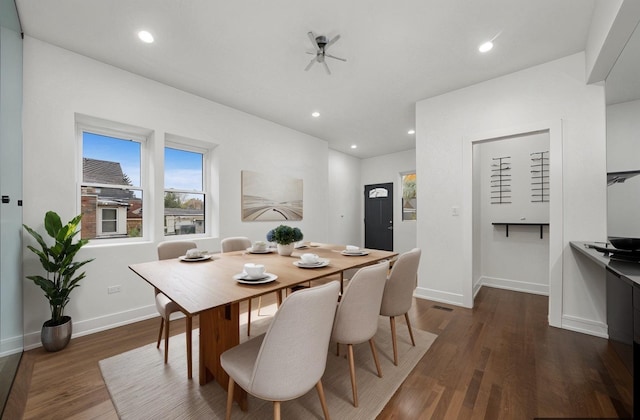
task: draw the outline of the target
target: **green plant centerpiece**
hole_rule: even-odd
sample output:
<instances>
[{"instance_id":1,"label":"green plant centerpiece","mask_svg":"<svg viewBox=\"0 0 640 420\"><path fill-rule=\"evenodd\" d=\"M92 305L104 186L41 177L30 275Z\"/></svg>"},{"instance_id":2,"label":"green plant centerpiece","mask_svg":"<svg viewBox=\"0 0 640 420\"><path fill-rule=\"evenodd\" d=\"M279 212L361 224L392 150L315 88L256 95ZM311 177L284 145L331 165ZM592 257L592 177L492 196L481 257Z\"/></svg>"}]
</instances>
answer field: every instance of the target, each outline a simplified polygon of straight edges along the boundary
<instances>
[{"instance_id":1,"label":"green plant centerpiece","mask_svg":"<svg viewBox=\"0 0 640 420\"><path fill-rule=\"evenodd\" d=\"M266 236L267 241L276 243L279 255L291 255L294 247L294 243L303 239L303 235L300 229L284 225L279 225L279 226L269 231Z\"/></svg>"},{"instance_id":2,"label":"green plant centerpiece","mask_svg":"<svg viewBox=\"0 0 640 420\"><path fill-rule=\"evenodd\" d=\"M79 282L87 275L84 271L78 274L78 270L93 259L81 261L74 261L76 255L81 248L89 242L85 239L81 239L74 243L73 239L80 232L78 228L82 215L76 216L66 224L62 224L60 216L52 211L47 211L44 220L44 226L48 235L53 239L54 243L50 247L41 235L27 225L23 225L24 229L38 242L40 249L30 245L26 247L37 255L43 268L47 272L46 277L39 275L26 276L43 290L49 302L51 313L51 318L43 324L41 337L43 346L49 351L58 351L67 346L71 336L71 318L64 315L64 310L69 301L72 290L79 286Z\"/></svg>"}]
</instances>

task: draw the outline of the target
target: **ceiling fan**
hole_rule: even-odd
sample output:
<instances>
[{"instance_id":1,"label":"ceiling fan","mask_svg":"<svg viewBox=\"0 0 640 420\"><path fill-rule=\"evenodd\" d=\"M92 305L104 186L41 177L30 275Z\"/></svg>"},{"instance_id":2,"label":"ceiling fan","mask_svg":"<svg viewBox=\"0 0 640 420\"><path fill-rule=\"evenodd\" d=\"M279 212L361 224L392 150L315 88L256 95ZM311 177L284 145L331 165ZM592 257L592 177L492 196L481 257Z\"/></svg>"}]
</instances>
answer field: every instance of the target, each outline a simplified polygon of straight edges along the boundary
<instances>
[{"instance_id":1,"label":"ceiling fan","mask_svg":"<svg viewBox=\"0 0 640 420\"><path fill-rule=\"evenodd\" d=\"M346 62L346 59L337 57L327 53L327 48L333 44L340 39L340 35L336 35L335 37L330 40L328 40L326 36L315 36L312 32L308 32L308 36L310 39L316 51L307 51L307 53L315 56L309 63L306 67L304 71L308 71L313 65L315 62L322 63L328 75L332 74L324 58L327 57L345 62Z\"/></svg>"}]
</instances>

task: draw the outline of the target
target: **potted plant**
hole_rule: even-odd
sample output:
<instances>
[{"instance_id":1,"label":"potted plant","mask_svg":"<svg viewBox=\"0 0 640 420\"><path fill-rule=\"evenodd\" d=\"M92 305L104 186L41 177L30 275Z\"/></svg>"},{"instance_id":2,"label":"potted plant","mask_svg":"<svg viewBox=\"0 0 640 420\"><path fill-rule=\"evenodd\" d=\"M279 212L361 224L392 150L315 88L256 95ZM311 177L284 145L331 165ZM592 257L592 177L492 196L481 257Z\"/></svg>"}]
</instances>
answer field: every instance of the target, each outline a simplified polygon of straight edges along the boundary
<instances>
[{"instance_id":1,"label":"potted plant","mask_svg":"<svg viewBox=\"0 0 640 420\"><path fill-rule=\"evenodd\" d=\"M41 340L44 348L49 351L57 351L65 348L71 337L72 328L71 317L64 315L64 308L70 300L69 296L72 290L79 286L79 282L85 277L85 272L76 274L79 268L94 260L74 261L76 254L89 240L81 239L73 243L74 236L79 232L78 228L82 215L78 215L63 226L59 215L51 210L45 214L44 224L47 234L54 240L54 244L49 246L42 236L27 225L23 225L25 229L40 245L40 250L28 244L27 248L37 255L43 268L47 273L46 277L35 275L25 277L31 280L43 290L49 302L51 313L51 319L43 323L41 334Z\"/></svg>"},{"instance_id":2,"label":"potted plant","mask_svg":"<svg viewBox=\"0 0 640 420\"><path fill-rule=\"evenodd\" d=\"M299 228L294 228L284 225L279 225L279 226L271 230L267 233L266 238L269 242L276 242L278 251L279 254L288 256L292 254L294 247L294 243L303 239L303 235Z\"/></svg>"}]
</instances>

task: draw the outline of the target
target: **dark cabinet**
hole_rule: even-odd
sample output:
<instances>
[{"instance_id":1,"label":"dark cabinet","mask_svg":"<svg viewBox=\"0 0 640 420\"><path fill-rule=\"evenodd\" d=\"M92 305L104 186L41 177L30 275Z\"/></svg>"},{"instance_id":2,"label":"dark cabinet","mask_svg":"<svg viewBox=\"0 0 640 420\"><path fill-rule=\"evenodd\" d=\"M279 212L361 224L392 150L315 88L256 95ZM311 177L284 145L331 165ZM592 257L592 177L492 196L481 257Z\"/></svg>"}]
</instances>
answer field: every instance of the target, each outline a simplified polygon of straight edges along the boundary
<instances>
[{"instance_id":1,"label":"dark cabinet","mask_svg":"<svg viewBox=\"0 0 640 420\"><path fill-rule=\"evenodd\" d=\"M640 418L640 286L630 280L607 267L606 272L607 313L608 333L610 342L633 377L633 418Z\"/></svg>"}]
</instances>

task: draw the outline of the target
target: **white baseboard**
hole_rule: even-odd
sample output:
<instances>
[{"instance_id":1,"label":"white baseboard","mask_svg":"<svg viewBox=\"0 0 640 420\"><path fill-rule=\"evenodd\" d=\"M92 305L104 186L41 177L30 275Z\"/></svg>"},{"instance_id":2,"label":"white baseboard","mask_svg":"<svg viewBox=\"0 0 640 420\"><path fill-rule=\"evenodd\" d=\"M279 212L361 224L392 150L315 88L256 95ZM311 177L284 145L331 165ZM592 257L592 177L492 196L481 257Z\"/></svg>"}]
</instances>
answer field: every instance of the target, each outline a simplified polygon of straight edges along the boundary
<instances>
[{"instance_id":1,"label":"white baseboard","mask_svg":"<svg viewBox=\"0 0 640 420\"><path fill-rule=\"evenodd\" d=\"M562 328L573 331L587 334L603 338L608 339L608 326L604 323L574 316L566 314L562 316Z\"/></svg>"},{"instance_id":2,"label":"white baseboard","mask_svg":"<svg viewBox=\"0 0 640 420\"><path fill-rule=\"evenodd\" d=\"M463 296L460 294L456 294L422 287L418 287L414 292L414 296L418 298L426 299L435 301L464 307L463 300Z\"/></svg>"},{"instance_id":3,"label":"white baseboard","mask_svg":"<svg viewBox=\"0 0 640 420\"><path fill-rule=\"evenodd\" d=\"M23 335L18 336L6 338L0 341L0 357L3 357L22 352L23 350Z\"/></svg>"},{"instance_id":4,"label":"white baseboard","mask_svg":"<svg viewBox=\"0 0 640 420\"><path fill-rule=\"evenodd\" d=\"M72 339L140 321L159 316L155 305L150 305L144 307L112 314L102 317L77 322L73 320L72 335ZM24 350L30 350L34 348L41 347L41 331L35 331L37 332L25 333L24 338Z\"/></svg>"},{"instance_id":5,"label":"white baseboard","mask_svg":"<svg viewBox=\"0 0 640 420\"><path fill-rule=\"evenodd\" d=\"M525 282L516 280L482 276L477 284L479 285L476 292L474 287L474 293L477 293L482 286L486 286L527 293L549 296L549 286L547 285L537 283Z\"/></svg>"}]
</instances>

